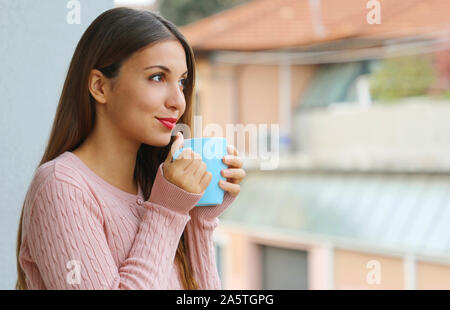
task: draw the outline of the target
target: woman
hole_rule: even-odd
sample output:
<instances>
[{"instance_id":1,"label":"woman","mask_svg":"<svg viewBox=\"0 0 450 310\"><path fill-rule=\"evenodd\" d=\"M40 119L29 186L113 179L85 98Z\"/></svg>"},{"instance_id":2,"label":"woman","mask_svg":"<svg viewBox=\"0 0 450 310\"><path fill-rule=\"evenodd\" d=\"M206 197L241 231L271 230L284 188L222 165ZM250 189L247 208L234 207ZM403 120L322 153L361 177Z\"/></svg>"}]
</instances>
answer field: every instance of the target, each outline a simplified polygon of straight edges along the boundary
<instances>
[{"instance_id":1,"label":"woman","mask_svg":"<svg viewBox=\"0 0 450 310\"><path fill-rule=\"evenodd\" d=\"M192 151L185 151L173 162L172 153L184 144L181 133L174 140L171 128L162 118L174 118L177 123L191 125L195 67L192 49L174 24L155 13L127 8L116 8L104 12L88 27L77 46L67 74L47 147L27 193L21 215L17 243L17 257L18 277L16 289L220 289L220 282L215 261L212 233L218 223L218 217L234 200L240 189L239 184L245 175L238 153L230 144L224 162L229 168L222 171L227 181L219 185L225 192L223 204L210 207L194 207L211 180L211 175Z\"/></svg>"}]
</instances>

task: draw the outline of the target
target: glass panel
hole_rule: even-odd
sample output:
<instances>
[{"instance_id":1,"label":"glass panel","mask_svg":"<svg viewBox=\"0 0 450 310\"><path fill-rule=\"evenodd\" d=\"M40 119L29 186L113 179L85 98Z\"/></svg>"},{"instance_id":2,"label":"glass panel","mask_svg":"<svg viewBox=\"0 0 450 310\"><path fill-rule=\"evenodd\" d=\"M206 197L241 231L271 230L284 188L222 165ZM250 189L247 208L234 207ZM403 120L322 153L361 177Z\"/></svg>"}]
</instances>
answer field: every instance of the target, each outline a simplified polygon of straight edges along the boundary
<instances>
[{"instance_id":1,"label":"glass panel","mask_svg":"<svg viewBox=\"0 0 450 310\"><path fill-rule=\"evenodd\" d=\"M261 246L261 252L263 265L262 266L263 290L278 290L282 289L289 290L308 290L308 265L307 252L305 251L296 250L265 246Z\"/></svg>"}]
</instances>

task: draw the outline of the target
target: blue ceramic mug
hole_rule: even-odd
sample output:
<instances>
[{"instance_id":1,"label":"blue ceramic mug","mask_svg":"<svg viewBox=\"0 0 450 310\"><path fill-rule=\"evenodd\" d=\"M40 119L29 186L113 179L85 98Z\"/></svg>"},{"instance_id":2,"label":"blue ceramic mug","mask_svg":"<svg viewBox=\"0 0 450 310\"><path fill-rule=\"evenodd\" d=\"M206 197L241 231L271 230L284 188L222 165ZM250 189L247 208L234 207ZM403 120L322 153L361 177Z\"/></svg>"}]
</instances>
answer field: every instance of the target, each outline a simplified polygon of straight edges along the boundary
<instances>
[{"instance_id":1,"label":"blue ceramic mug","mask_svg":"<svg viewBox=\"0 0 450 310\"><path fill-rule=\"evenodd\" d=\"M195 153L200 154L207 167L207 171L211 172L212 178L202 197L196 205L197 206L207 206L218 205L223 202L224 190L220 188L219 183L220 179L226 181L226 178L221 175L221 170L228 168L222 161L223 157L227 154L227 143L225 138L217 137L210 137L208 138L199 138L185 139L183 147L174 152L173 160L176 160L180 153L187 148L192 149Z\"/></svg>"}]
</instances>

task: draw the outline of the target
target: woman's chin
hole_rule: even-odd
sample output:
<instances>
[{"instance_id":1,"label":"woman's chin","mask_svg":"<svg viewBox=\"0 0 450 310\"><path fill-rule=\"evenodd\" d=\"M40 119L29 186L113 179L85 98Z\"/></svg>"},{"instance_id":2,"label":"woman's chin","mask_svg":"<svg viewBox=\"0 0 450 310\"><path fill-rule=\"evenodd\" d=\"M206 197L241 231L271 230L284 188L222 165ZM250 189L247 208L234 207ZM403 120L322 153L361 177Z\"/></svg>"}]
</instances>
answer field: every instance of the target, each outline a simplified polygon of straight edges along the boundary
<instances>
[{"instance_id":1,"label":"woman's chin","mask_svg":"<svg viewBox=\"0 0 450 310\"><path fill-rule=\"evenodd\" d=\"M156 138L156 137L147 143L149 145L151 145L157 147L164 147L168 145L170 143L171 139L171 135L169 134L165 135L160 135L160 136Z\"/></svg>"}]
</instances>

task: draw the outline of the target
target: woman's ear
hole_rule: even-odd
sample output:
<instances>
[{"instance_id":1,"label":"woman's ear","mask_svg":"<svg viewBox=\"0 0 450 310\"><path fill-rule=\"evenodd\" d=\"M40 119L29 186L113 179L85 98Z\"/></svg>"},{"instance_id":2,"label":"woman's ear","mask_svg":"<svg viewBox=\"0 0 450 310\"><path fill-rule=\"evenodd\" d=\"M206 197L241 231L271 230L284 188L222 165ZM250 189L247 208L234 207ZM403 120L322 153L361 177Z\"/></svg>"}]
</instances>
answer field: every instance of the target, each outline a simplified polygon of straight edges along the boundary
<instances>
[{"instance_id":1,"label":"woman's ear","mask_svg":"<svg viewBox=\"0 0 450 310\"><path fill-rule=\"evenodd\" d=\"M107 102L107 96L109 89L108 87L109 85L108 79L98 70L96 69L92 69L90 74L88 83L89 91L93 97L98 103L103 104Z\"/></svg>"}]
</instances>

